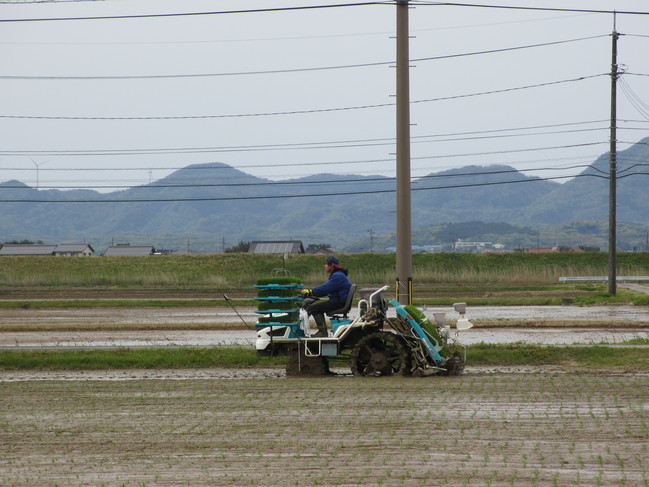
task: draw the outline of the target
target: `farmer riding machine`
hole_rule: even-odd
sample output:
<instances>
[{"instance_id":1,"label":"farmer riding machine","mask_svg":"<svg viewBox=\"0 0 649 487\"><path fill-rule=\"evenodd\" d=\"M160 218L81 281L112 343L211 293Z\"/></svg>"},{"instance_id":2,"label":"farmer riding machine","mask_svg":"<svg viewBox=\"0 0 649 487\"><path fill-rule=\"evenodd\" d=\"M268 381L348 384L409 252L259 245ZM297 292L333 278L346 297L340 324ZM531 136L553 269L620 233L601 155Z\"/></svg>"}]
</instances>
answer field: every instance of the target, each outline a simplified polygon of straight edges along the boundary
<instances>
[{"instance_id":1,"label":"farmer riding machine","mask_svg":"<svg viewBox=\"0 0 649 487\"><path fill-rule=\"evenodd\" d=\"M289 355L286 370L287 375L329 375L329 359L348 359L353 376L385 376L389 375L424 376L436 374L447 375L458 375L462 373L466 359L466 350L457 339L457 332L452 338L450 327L445 324L446 313L434 313L434 324L418 309L410 305L403 305L395 300L388 301L396 313L394 317L388 317L388 306L384 296L388 286L377 289L361 289L357 315L353 320L349 318L357 285L352 285L344 307L328 313L331 324L331 331L328 337L311 337L308 316L303 308L314 299L299 295L303 287L298 279L288 277L259 279L256 283L259 319L255 325L257 330L256 350L262 356ZM453 308L460 315L456 322L457 331L468 329L473 326L466 317L466 303L455 303Z\"/></svg>"}]
</instances>

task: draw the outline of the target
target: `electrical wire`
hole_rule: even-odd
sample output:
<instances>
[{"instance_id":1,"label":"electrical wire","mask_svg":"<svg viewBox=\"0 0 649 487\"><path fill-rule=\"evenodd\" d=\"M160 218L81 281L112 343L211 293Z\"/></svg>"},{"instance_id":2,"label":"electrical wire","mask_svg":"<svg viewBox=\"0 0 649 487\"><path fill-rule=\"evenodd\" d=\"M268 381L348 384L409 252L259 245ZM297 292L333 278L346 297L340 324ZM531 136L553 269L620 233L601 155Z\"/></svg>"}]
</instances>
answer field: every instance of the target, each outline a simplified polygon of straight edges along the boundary
<instances>
[{"instance_id":1,"label":"electrical wire","mask_svg":"<svg viewBox=\"0 0 649 487\"><path fill-rule=\"evenodd\" d=\"M107 16L67 17L34 18L0 19L0 23L23 22L75 21L88 20L113 20L159 18L221 15L281 12L291 11L370 6L374 5L395 6L395 1L377 1L375 2L366 2L335 4L327 4L304 6L282 7L239 10L189 12L142 14L131 14ZM632 15L649 15L649 12L622 10L612 10L538 7L499 5L490 5L448 2L433 2L410 0L409 6L437 6L487 8L513 10L546 11L555 12L578 13L607 14Z\"/></svg>"},{"instance_id":2,"label":"electrical wire","mask_svg":"<svg viewBox=\"0 0 649 487\"><path fill-rule=\"evenodd\" d=\"M255 187L284 186L320 185L325 184L365 183L376 182L383 183L396 181L396 177L379 177L361 178L360 177L345 179L303 180L260 182L232 183L193 183L189 184L177 183L163 184L157 183L138 186L138 189L184 188L204 188ZM434 179L440 179L502 174L523 173L541 171L559 170L561 171L592 167L588 164L563 167L552 167L521 169L506 169L490 171L453 173L454 174L433 174L417 177L411 177L411 182L419 182ZM39 189L115 189L128 187L123 185L110 185L80 186L61 186L39 185ZM25 189L24 185L2 185L2 189ZM593 167L596 171L607 174L597 168Z\"/></svg>"},{"instance_id":3,"label":"electrical wire","mask_svg":"<svg viewBox=\"0 0 649 487\"><path fill-rule=\"evenodd\" d=\"M87 76L38 76L16 75L0 75L0 79L11 80L121 80L144 79L165 79L211 77L258 75L278 74L359 68L393 65L396 61L386 61L343 65L266 70L212 73L177 74L145 75L121 75ZM593 36L520 46L455 54L416 58L411 59L410 63L439 60L506 52L534 48L551 46L602 38L603 37L610 37L611 34Z\"/></svg>"},{"instance_id":4,"label":"electrical wire","mask_svg":"<svg viewBox=\"0 0 649 487\"><path fill-rule=\"evenodd\" d=\"M579 13L606 14L635 15L649 15L649 12L639 11L606 10L594 9L559 8L553 7L535 7L521 6L499 5L491 5L464 3L448 2L433 2L414 0L410 0L410 6L441 6L460 7L487 8L513 10L544 11L560 12Z\"/></svg>"},{"instance_id":5,"label":"electrical wire","mask_svg":"<svg viewBox=\"0 0 649 487\"><path fill-rule=\"evenodd\" d=\"M303 194L273 195L251 195L245 196L223 197L177 198L133 199L129 198L109 199L79 199L71 200L49 199L25 199L3 200L13 203L124 203L182 202L213 201L265 200L272 199L292 199L297 198L366 195L373 194L395 193L397 189L386 189L382 190L377 190L350 192L346 192ZM570 178L589 177L595 177L605 179L608 177L595 174L586 173L577 175L540 178L519 180L451 185L431 187L412 187L411 191L423 191L467 188L474 187L493 186L497 185L546 181Z\"/></svg>"},{"instance_id":6,"label":"electrical wire","mask_svg":"<svg viewBox=\"0 0 649 487\"><path fill-rule=\"evenodd\" d=\"M477 135L461 137L457 136L440 134L415 136L411 137L411 144L418 144L475 140L484 140L504 138L539 136L551 134L567 134L609 130L608 126L607 127L589 128L521 133L501 133L493 135L488 135L491 131L485 131L473 132ZM378 146L393 145L396 139L393 137L388 138L377 138L335 141L305 142L282 144L222 147L221 150L229 149L233 151L237 149L242 149L249 150L256 148L260 150L271 149L277 150L282 149L290 150L293 149L306 149L314 146L319 149L326 148L333 145L336 148L357 147L359 143L366 147L369 146ZM528 128L521 128L519 129L504 129L500 132L510 132L516 130L531 130ZM619 130L647 130L643 128L626 127ZM558 124L554 125L548 125L547 127L555 126L559 127L573 124ZM342 161L339 163L345 163L349 161Z\"/></svg>"},{"instance_id":7,"label":"electrical wire","mask_svg":"<svg viewBox=\"0 0 649 487\"><path fill-rule=\"evenodd\" d=\"M213 11L191 12L164 13L142 14L132 14L105 16L70 17L30 18L6 19L0 19L0 23L14 23L60 21L104 20L144 19L153 18L185 17L204 16L236 14L282 12L290 11L310 10L377 5L389 5L391 2L360 2L353 3L306 6L282 7L241 10Z\"/></svg>"},{"instance_id":8,"label":"electrical wire","mask_svg":"<svg viewBox=\"0 0 649 487\"><path fill-rule=\"evenodd\" d=\"M375 145L387 145L383 144L356 143L358 144L318 145L292 147L290 144L277 147L273 145L222 147L169 148L157 148L122 150L107 149L83 150L64 150L0 151L0 155L5 156L27 155L42 156L85 156L150 155L189 153L218 153L264 151L272 151L296 149L302 150L315 149L321 150L326 149L365 147ZM483 152L417 157L411 159L419 159L459 157L527 152L592 146L601 144L606 142L591 142L585 143L543 147Z\"/></svg>"},{"instance_id":9,"label":"electrical wire","mask_svg":"<svg viewBox=\"0 0 649 487\"><path fill-rule=\"evenodd\" d=\"M633 107L637 110L640 115L642 115L645 119L649 120L649 105L642 100L633 90L629 85L627 81L623 77L619 77L618 81L621 88L624 94Z\"/></svg>"},{"instance_id":10,"label":"electrical wire","mask_svg":"<svg viewBox=\"0 0 649 487\"><path fill-rule=\"evenodd\" d=\"M135 171L149 171L148 183L151 183L150 172L155 171L170 171L183 170L183 172L199 170L224 170L233 168L227 165L211 166L209 164L181 167L159 167L143 168L139 167L113 168L50 168L43 168L39 171L73 172L77 173L81 171L85 172L108 171L114 172ZM373 163L386 162L395 163L395 158L379 159L348 161L339 161L312 163L291 163L237 166L237 169L248 168L258 169L271 167L275 170L280 167L342 165ZM537 159L517 161L522 164L532 164L562 161L591 161L600 156L596 154L573 157L569 157ZM76 180L77 184L76 189L85 189L90 188L85 183L96 183L95 179L90 180ZM363 171L354 170L355 176L364 173L372 176L376 175L377 170ZM311 176L311 173L301 174L292 173L283 177L293 178ZM142 179L132 180L119 179L120 183L128 183L143 184ZM34 168L5 168L12 171L32 172ZM549 170L562 170L567 166L556 165L545 169ZM618 162L634 162L631 158L619 156ZM535 170L535 168L526 167L518 169L519 173ZM435 166L439 170L445 170L456 169L452 166L446 167ZM53 180L49 181L69 183L69 180ZM430 171L430 168L423 167L418 171ZM125 184L120 187L130 187L135 184ZM284 176L274 171L278 177ZM572 165L566 168L580 167Z\"/></svg>"},{"instance_id":11,"label":"electrical wire","mask_svg":"<svg viewBox=\"0 0 649 487\"><path fill-rule=\"evenodd\" d=\"M250 37L239 39L234 38L220 39L188 40L140 41L120 41L92 42L88 41L74 42L60 42L56 41L40 42L0 41L0 45L45 45L49 46L58 45L73 46L104 45L126 45L130 46L147 45L169 45L239 43L285 41L357 37L378 36L392 36L394 31L375 31L373 32L365 32L338 34L310 35L271 37ZM564 20L573 17L577 17L588 14L579 14L572 16L565 15L532 19L461 25L416 29L410 29L411 33L461 29L491 26L526 23L560 19ZM10 2L3 0L0 4L13 3L30 3L28 2ZM72 1L103 1L101 0L68 0ZM36 4L42 0L36 0ZM636 37L645 37L639 35Z\"/></svg>"},{"instance_id":12,"label":"electrical wire","mask_svg":"<svg viewBox=\"0 0 649 487\"><path fill-rule=\"evenodd\" d=\"M476 131L457 132L438 134L430 134L410 137L416 141L423 141L423 139L469 135L477 135L558 127L564 127L608 122L608 120L593 120L586 121L518 127ZM217 167L211 166L204 166L190 167L151 167L139 168L129 167L117 168L113 167L109 168L41 168L42 171L121 171L162 170L181 170L226 169L230 166ZM304 166L376 163L393 161L395 158L381 159L348 160L308 163L309 162L251 165L236 166L242 168L287 167ZM385 138L361 139L330 142L321 141L315 142L304 142L293 144L287 146L304 145L320 145L333 143L340 144L362 142L395 141L395 137ZM32 170L32 168L12 167L0 167L0 171L5 170L15 171ZM261 146L231 146L231 150L239 147L246 148L257 147L261 149L268 145ZM625 122L632 123L641 122L636 120L625 120ZM285 144L277 144L276 147L283 147ZM530 135L538 135L538 132ZM569 133L570 131L561 133Z\"/></svg>"},{"instance_id":13,"label":"electrical wire","mask_svg":"<svg viewBox=\"0 0 649 487\"><path fill-rule=\"evenodd\" d=\"M264 112L241 114L207 115L199 116L120 117L97 117L43 116L9 115L0 115L0 118L15 119L73 120L170 120L193 119L215 119L272 116L309 114L381 108L394 107L397 103L384 103L380 104L373 104L330 108L286 111ZM599 74L583 76L576 78L567 79L509 88L451 96L417 100L411 100L411 105L415 104L436 102L503 93L581 81L598 77L609 76L608 72Z\"/></svg>"}]
</instances>

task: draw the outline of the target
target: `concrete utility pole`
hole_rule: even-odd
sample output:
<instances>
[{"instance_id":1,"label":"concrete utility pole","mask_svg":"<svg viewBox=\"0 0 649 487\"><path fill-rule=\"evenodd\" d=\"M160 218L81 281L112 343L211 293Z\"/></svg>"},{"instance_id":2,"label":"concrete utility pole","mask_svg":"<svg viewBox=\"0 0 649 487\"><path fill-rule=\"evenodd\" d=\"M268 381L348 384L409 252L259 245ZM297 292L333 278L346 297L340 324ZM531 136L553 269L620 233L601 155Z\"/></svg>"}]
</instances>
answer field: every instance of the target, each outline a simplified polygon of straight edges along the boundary
<instances>
[{"instance_id":1,"label":"concrete utility pole","mask_svg":"<svg viewBox=\"0 0 649 487\"><path fill-rule=\"evenodd\" d=\"M402 304L412 304L412 246L411 223L410 154L410 106L409 83L409 23L408 19L409 7L409 0L397 0L396 25L396 140L396 242L397 250L396 261L397 283L397 300Z\"/></svg>"},{"instance_id":2,"label":"concrete utility pole","mask_svg":"<svg viewBox=\"0 0 649 487\"><path fill-rule=\"evenodd\" d=\"M616 95L617 79L619 75L617 60L617 42L619 35L614 27L612 38L611 86L610 134L610 157L609 180L609 233L608 278L608 293L612 295L616 295L616 186Z\"/></svg>"}]
</instances>

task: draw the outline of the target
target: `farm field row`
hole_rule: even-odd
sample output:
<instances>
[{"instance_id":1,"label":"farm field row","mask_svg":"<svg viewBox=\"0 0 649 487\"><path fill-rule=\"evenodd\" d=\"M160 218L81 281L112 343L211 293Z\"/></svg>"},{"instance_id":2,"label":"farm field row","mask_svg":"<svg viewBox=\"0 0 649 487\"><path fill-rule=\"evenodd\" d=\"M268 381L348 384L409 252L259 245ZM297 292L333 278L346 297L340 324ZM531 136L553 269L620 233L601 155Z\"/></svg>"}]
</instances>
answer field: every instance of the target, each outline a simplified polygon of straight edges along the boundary
<instances>
[{"instance_id":1,"label":"farm field row","mask_svg":"<svg viewBox=\"0 0 649 487\"><path fill-rule=\"evenodd\" d=\"M91 375L84 380L31 380L0 383L0 485L32 486L275 485L354 486L358 485L443 486L479 485L526 486L649 486L649 395L649 377L642 373L591 372L485 373L469 370L461 377L356 379L347 377L311 378L231 377L205 374L180 380L155 375L127 380L93 380Z\"/></svg>"}]
</instances>

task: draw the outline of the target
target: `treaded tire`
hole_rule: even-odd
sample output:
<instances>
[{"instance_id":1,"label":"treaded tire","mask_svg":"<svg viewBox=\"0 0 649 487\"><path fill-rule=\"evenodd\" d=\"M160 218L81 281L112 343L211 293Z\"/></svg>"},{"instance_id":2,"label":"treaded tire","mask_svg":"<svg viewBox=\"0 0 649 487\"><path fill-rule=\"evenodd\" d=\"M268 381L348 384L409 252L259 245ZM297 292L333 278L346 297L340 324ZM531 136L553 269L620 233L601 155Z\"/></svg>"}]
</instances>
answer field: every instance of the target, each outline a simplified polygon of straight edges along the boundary
<instances>
[{"instance_id":1,"label":"treaded tire","mask_svg":"<svg viewBox=\"0 0 649 487\"><path fill-rule=\"evenodd\" d=\"M306 357L301 349L299 353L296 349L289 355L289 359L286 366L286 376L319 376L331 374L328 361L326 357L319 356L315 357L311 356Z\"/></svg>"},{"instance_id":2,"label":"treaded tire","mask_svg":"<svg viewBox=\"0 0 649 487\"><path fill-rule=\"evenodd\" d=\"M359 377L370 377L396 375L408 375L410 368L410 351L401 337L393 333L385 332L376 332L362 338L353 349L350 358L350 364L353 375Z\"/></svg>"},{"instance_id":3,"label":"treaded tire","mask_svg":"<svg viewBox=\"0 0 649 487\"><path fill-rule=\"evenodd\" d=\"M444 367L447 371L442 374L444 375L451 376L457 376L462 374L464 370L465 363L459 353L455 353L452 357L448 359Z\"/></svg>"}]
</instances>

